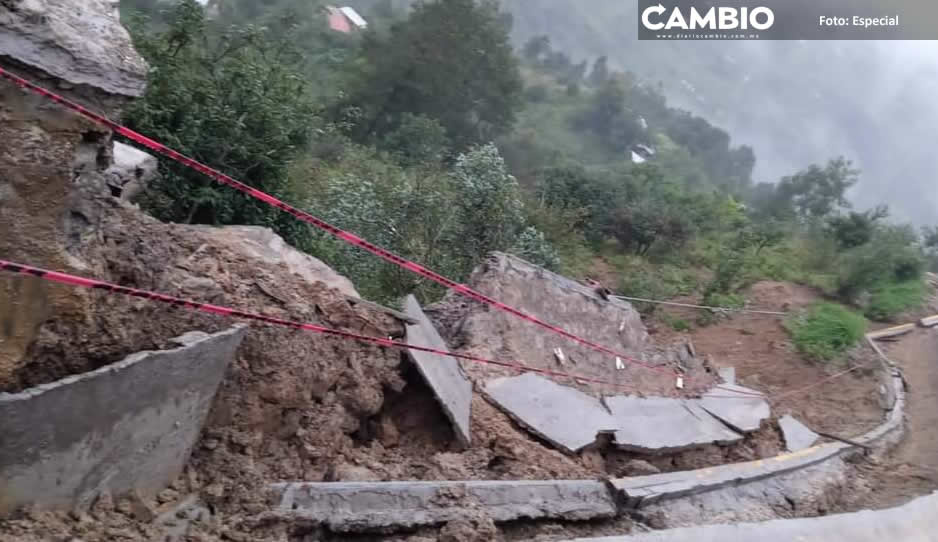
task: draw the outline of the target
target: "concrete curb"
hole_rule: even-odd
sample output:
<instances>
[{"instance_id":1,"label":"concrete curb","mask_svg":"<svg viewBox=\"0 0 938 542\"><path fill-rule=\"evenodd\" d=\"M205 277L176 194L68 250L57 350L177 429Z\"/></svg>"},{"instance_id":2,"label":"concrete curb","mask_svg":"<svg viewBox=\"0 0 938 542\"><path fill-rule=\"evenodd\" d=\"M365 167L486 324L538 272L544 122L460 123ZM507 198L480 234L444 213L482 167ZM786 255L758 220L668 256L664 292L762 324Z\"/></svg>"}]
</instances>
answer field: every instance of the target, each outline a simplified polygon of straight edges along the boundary
<instances>
[{"instance_id":1,"label":"concrete curb","mask_svg":"<svg viewBox=\"0 0 938 542\"><path fill-rule=\"evenodd\" d=\"M890 327L866 334L866 338L874 340L899 336L910 333L916 329L916 325L913 323Z\"/></svg>"},{"instance_id":2,"label":"concrete curb","mask_svg":"<svg viewBox=\"0 0 938 542\"><path fill-rule=\"evenodd\" d=\"M498 522L526 519L550 518L577 521L614 517L617 513L616 505L604 482L588 480L559 480L555 481L490 481L408 482L293 483L275 484L270 488L280 495L279 515L323 524L335 532L364 532L438 524L471 517L481 512Z\"/></svg>"},{"instance_id":3,"label":"concrete curb","mask_svg":"<svg viewBox=\"0 0 938 542\"><path fill-rule=\"evenodd\" d=\"M867 510L851 513L809 518L779 519L758 523L724 524L682 528L635 535L577 539L572 542L678 542L682 541L719 542L746 540L817 542L844 541L857 542L878 542L886 540L925 541L938 539L934 530L934 513L938 506L938 492L928 496L920 497L900 507L882 510Z\"/></svg>"},{"instance_id":4,"label":"concrete curb","mask_svg":"<svg viewBox=\"0 0 938 542\"><path fill-rule=\"evenodd\" d=\"M809 486L821 494L832 484L842 480L847 469L846 458L867 451L862 447L834 441L766 459L696 470L610 480L605 483L589 480L533 481L399 482L314 483L283 483L270 486L280 500L276 513L285 518L324 524L336 532L364 532L442 523L484 512L497 523L525 519L549 519L573 521L607 518L635 509L668 515L670 510L686 524L769 519L771 511L759 510L749 513L731 511L736 497L757 501L769 499L774 503L762 503L764 509L788 501L790 493L798 499L798 485ZM905 397L901 373L881 351L873 338L866 337L880 359L883 384L892 398L882 424L853 440L880 453L898 441L902 434Z\"/></svg>"},{"instance_id":5,"label":"concrete curb","mask_svg":"<svg viewBox=\"0 0 938 542\"><path fill-rule=\"evenodd\" d=\"M625 507L634 509L668 500L675 499L754 482L781 475L822 463L844 454L854 454L863 451L859 447L841 443L830 443L811 447L798 452L783 454L766 459L696 470L610 480L610 485L618 494L618 499ZM875 343L875 337L894 336L869 334L865 337L878 355L881 365L880 375L888 398L884 422L869 432L854 439L860 444L886 448L901 438L905 403L904 386L900 372Z\"/></svg>"},{"instance_id":6,"label":"concrete curb","mask_svg":"<svg viewBox=\"0 0 938 542\"><path fill-rule=\"evenodd\" d=\"M919 320L919 326L927 328L938 326L938 315L933 315L935 316L926 317Z\"/></svg>"}]
</instances>

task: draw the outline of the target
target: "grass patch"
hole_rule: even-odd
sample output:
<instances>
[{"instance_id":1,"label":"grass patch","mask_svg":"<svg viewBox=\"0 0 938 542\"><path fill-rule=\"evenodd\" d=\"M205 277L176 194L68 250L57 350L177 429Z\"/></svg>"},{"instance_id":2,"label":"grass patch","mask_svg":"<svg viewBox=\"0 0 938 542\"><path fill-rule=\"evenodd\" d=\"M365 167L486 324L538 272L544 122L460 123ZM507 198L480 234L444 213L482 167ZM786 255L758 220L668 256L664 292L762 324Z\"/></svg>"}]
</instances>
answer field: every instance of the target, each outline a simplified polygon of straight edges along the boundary
<instances>
[{"instance_id":1,"label":"grass patch","mask_svg":"<svg viewBox=\"0 0 938 542\"><path fill-rule=\"evenodd\" d=\"M866 329L866 322L863 317L838 304L824 302L813 305L805 311L789 318L784 324L799 352L813 359L824 361L832 360L858 342L863 336Z\"/></svg>"},{"instance_id":2,"label":"grass patch","mask_svg":"<svg viewBox=\"0 0 938 542\"><path fill-rule=\"evenodd\" d=\"M886 284L877 287L873 290L868 304L864 312L871 319L879 321L888 321L904 311L922 306L927 295L925 283L921 280L912 280L902 282Z\"/></svg>"},{"instance_id":3,"label":"grass patch","mask_svg":"<svg viewBox=\"0 0 938 542\"><path fill-rule=\"evenodd\" d=\"M675 331L680 332L685 332L690 331L691 327L690 323L685 319L673 316L666 312L662 311L658 314L661 321L670 327Z\"/></svg>"}]
</instances>

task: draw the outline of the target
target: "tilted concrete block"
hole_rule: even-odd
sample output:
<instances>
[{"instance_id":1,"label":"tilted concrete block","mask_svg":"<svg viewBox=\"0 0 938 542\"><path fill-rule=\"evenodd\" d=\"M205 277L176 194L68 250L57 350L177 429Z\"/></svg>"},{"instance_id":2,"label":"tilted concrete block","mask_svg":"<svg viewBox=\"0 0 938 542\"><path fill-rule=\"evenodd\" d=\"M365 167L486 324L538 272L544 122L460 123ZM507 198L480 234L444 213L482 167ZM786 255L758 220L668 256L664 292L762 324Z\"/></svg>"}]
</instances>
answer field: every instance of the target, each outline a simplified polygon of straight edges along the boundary
<instances>
[{"instance_id":1,"label":"tilted concrete block","mask_svg":"<svg viewBox=\"0 0 938 542\"><path fill-rule=\"evenodd\" d=\"M104 490L116 495L136 490L143 494L153 494L162 489L180 474L198 437L219 385L246 331L243 324L215 334L189 333L175 340L181 347L169 350L139 352L111 365L13 394L0 393L0 515L22 505L59 508L81 507Z\"/></svg>"},{"instance_id":2,"label":"tilted concrete block","mask_svg":"<svg viewBox=\"0 0 938 542\"><path fill-rule=\"evenodd\" d=\"M462 446L469 447L471 440L471 428L470 423L472 392L472 385L463 373L458 360L452 357L412 349L408 349L408 353L439 402L445 414L452 424L455 435ZM419 323L415 325L407 325L407 342L413 345L448 351L447 345L422 310L414 295L408 295L405 301L405 314Z\"/></svg>"}]
</instances>

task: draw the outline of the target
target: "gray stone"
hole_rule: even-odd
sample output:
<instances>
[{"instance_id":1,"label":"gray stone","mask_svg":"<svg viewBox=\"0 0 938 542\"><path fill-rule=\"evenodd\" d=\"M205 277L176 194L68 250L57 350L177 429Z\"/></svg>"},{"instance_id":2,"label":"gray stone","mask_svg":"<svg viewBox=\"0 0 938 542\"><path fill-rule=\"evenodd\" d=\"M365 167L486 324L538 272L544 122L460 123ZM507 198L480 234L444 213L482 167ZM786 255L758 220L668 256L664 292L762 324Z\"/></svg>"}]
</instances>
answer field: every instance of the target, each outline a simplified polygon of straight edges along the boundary
<instances>
[{"instance_id":1,"label":"gray stone","mask_svg":"<svg viewBox=\"0 0 938 542\"><path fill-rule=\"evenodd\" d=\"M155 157L128 145L115 141L113 148L113 156L114 162L105 173L109 186L124 200L130 200L145 189L148 184L158 176L158 162Z\"/></svg>"},{"instance_id":2,"label":"gray stone","mask_svg":"<svg viewBox=\"0 0 938 542\"><path fill-rule=\"evenodd\" d=\"M113 6L105 0L14 0L0 4L0 56L12 57L22 63L41 70L72 85L87 85L115 95L137 97L142 95L145 87L147 66L133 48L129 35L117 19Z\"/></svg>"},{"instance_id":3,"label":"gray stone","mask_svg":"<svg viewBox=\"0 0 938 542\"><path fill-rule=\"evenodd\" d=\"M470 420L472 393L472 385L463 373L460 364L456 358L416 350L408 349L408 353L421 374L432 390L447 417L451 421L456 438L465 447L469 447L471 440L471 431ZM407 342L414 345L448 351L448 347L432 324L423 312L414 295L408 295L405 301L405 314L419 322L415 325L407 325Z\"/></svg>"},{"instance_id":4,"label":"gray stone","mask_svg":"<svg viewBox=\"0 0 938 542\"><path fill-rule=\"evenodd\" d=\"M736 384L736 372L735 367L723 367L718 370L718 373L722 381L726 384L732 385Z\"/></svg>"},{"instance_id":5,"label":"gray stone","mask_svg":"<svg viewBox=\"0 0 938 542\"><path fill-rule=\"evenodd\" d=\"M703 395L698 404L705 410L735 430L742 432L750 432L758 430L762 421L770 417L770 406L762 394L754 390L733 384L724 384Z\"/></svg>"},{"instance_id":6,"label":"gray stone","mask_svg":"<svg viewBox=\"0 0 938 542\"><path fill-rule=\"evenodd\" d=\"M198 495L189 495L173 505L167 510L159 515L153 523L161 530L163 537L160 542L183 542L190 540L189 535L193 524L206 523L213 517L211 511L199 500Z\"/></svg>"},{"instance_id":7,"label":"gray stone","mask_svg":"<svg viewBox=\"0 0 938 542\"><path fill-rule=\"evenodd\" d=\"M227 248L247 259L257 259L271 264L282 265L291 273L298 275L310 282L321 282L342 292L343 294L357 298L361 297L350 280L339 274L321 261L292 247L271 229L258 226L227 226L223 227L201 226L189 226L205 233L213 246Z\"/></svg>"},{"instance_id":8,"label":"gray stone","mask_svg":"<svg viewBox=\"0 0 938 542\"><path fill-rule=\"evenodd\" d=\"M655 397L644 398L629 396L604 397L605 403L612 413L618 428L614 434L614 443L622 449L646 453L667 453L714 443L728 443L741 440L742 436L730 430L697 405L695 401Z\"/></svg>"},{"instance_id":9,"label":"gray stone","mask_svg":"<svg viewBox=\"0 0 938 542\"><path fill-rule=\"evenodd\" d=\"M864 510L859 512L818 517L794 519L777 519L760 523L745 523L730 525L713 525L684 528L625 536L578 539L574 542L682 542L686 541L705 542L747 541L784 542L796 541L803 542L881 542L887 540L918 541L924 542L938 540L934 525L934 515L938 505L938 492L928 496L920 497L900 507L883 510Z\"/></svg>"},{"instance_id":10,"label":"gray stone","mask_svg":"<svg viewBox=\"0 0 938 542\"><path fill-rule=\"evenodd\" d=\"M574 453L595 442L599 433L612 433L617 427L616 421L597 399L575 389L561 385L533 373L527 373L521 376L493 379L485 384L484 391L497 405L520 424L564 451Z\"/></svg>"},{"instance_id":11,"label":"gray stone","mask_svg":"<svg viewBox=\"0 0 938 542\"><path fill-rule=\"evenodd\" d=\"M819 436L802 423L790 415L786 415L779 419L779 425L783 435L788 451L795 452L812 446L818 440Z\"/></svg>"},{"instance_id":12,"label":"gray stone","mask_svg":"<svg viewBox=\"0 0 938 542\"><path fill-rule=\"evenodd\" d=\"M660 469L659 469L650 463L643 460L635 459L626 463L625 469L635 475L651 475L660 473Z\"/></svg>"},{"instance_id":13,"label":"gray stone","mask_svg":"<svg viewBox=\"0 0 938 542\"><path fill-rule=\"evenodd\" d=\"M142 495L155 495L180 474L198 437L218 387L246 331L245 326L239 325L226 331L214 334L172 350L138 352L121 361L91 372L69 377L15 394L0 394L0 485L3 489L0 514L23 505L71 509L91 500L104 491L119 495L136 490Z\"/></svg>"},{"instance_id":14,"label":"gray stone","mask_svg":"<svg viewBox=\"0 0 938 542\"><path fill-rule=\"evenodd\" d=\"M435 524L475 517L481 512L497 522L545 518L577 521L613 517L616 513L616 507L611 494L603 482L590 480L557 480L553 481L492 481L341 483L299 483L277 484L271 487L282 495L278 512L289 517L326 524L330 530L341 532L361 532Z\"/></svg>"},{"instance_id":15,"label":"gray stone","mask_svg":"<svg viewBox=\"0 0 938 542\"><path fill-rule=\"evenodd\" d=\"M473 289L587 340L633 357L639 357L648 343L648 334L639 314L628 302L612 298L604 300L590 287L544 269L511 255L494 252L474 271L466 283ZM469 302L464 295L450 291L442 301L426 309L437 321L441 332L451 343L460 345L460 351L503 361L523 360L527 364L543 369L556 370L558 365L553 355L554 348L562 348L569 368L575 366L577 374L613 383L609 388L610 393L616 389L615 384L628 381L637 370L643 373L648 370L626 362L624 371L616 369L615 356L589 348L507 312L477 303ZM466 372L475 379L484 380L496 377L515 375L511 369L477 364L466 364Z\"/></svg>"}]
</instances>

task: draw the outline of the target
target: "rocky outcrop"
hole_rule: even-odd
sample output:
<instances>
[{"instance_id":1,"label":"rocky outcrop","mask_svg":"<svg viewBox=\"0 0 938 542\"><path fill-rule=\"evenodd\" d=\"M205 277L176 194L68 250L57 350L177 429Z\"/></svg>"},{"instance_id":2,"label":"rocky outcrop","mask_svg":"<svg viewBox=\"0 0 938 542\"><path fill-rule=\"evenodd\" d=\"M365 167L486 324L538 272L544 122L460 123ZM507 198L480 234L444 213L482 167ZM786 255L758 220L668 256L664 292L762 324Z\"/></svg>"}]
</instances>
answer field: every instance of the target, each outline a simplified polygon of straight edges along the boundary
<instances>
[{"instance_id":1,"label":"rocky outcrop","mask_svg":"<svg viewBox=\"0 0 938 542\"><path fill-rule=\"evenodd\" d=\"M54 79L61 90L72 90L76 87L87 87L91 93L103 92L112 96L136 97L144 93L146 64L133 48L128 34L116 18L116 11L112 2L107 0L8 0L0 4L0 55L16 61L33 72L41 72Z\"/></svg>"},{"instance_id":2,"label":"rocky outcrop","mask_svg":"<svg viewBox=\"0 0 938 542\"><path fill-rule=\"evenodd\" d=\"M706 390L715 379L704 370L703 363L689 354L683 344L675 350L660 351L650 344L647 331L637 311L627 302L611 298L605 299L590 287L531 264L514 256L495 252L474 271L467 282L474 289L594 343L642 360L644 364L660 366L661 370L650 369L579 344L552 331L508 313L473 301L452 291L443 301L427 308L427 313L436 323L453 350L503 361L522 362L539 368L571 373L609 382L607 386L590 385L570 379L553 377L560 383L593 393L599 391L610 394L637 389L645 393L664 395L677 393L673 369L685 372L685 391ZM478 380L517 374L513 370L462 362L469 376Z\"/></svg>"},{"instance_id":3,"label":"rocky outcrop","mask_svg":"<svg viewBox=\"0 0 938 542\"><path fill-rule=\"evenodd\" d=\"M0 205L0 253L5 258L44 267L75 272L87 271L89 265L74 250L82 239L97 235L92 199L109 194L105 172L113 163L110 131L65 111L46 99L25 92L6 80L0 80ZM114 16L113 5L102 0L8 0L0 3L0 61L5 69L28 78L113 117L129 99L143 94L147 65L133 49L128 34ZM37 338L41 324L56 315L82 320L93 310L90 293L42 283L0 277L0 388L10 385L11 374L23 364L29 345Z\"/></svg>"}]
</instances>

